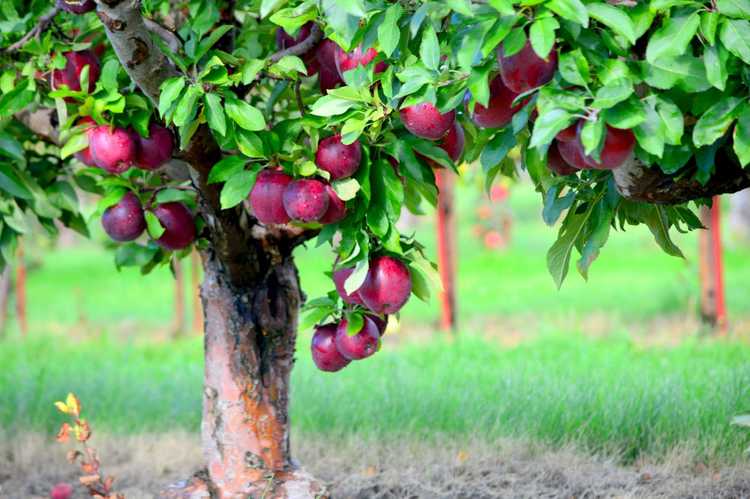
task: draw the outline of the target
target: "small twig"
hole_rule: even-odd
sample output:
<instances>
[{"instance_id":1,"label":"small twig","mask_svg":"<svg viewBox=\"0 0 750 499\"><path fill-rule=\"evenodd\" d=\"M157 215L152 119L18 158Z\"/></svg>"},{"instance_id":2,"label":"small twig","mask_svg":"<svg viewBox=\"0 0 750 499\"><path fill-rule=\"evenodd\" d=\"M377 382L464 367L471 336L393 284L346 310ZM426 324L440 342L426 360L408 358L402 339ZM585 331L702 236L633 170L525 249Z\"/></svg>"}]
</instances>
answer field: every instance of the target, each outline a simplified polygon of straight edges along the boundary
<instances>
[{"instance_id":1,"label":"small twig","mask_svg":"<svg viewBox=\"0 0 750 499\"><path fill-rule=\"evenodd\" d=\"M305 111L304 104L301 93L301 80L298 79L295 83L295 88L294 86L296 100L297 104L300 114L304 117L306 113Z\"/></svg>"},{"instance_id":2,"label":"small twig","mask_svg":"<svg viewBox=\"0 0 750 499\"><path fill-rule=\"evenodd\" d=\"M36 37L47 28L54 18L61 10L59 6L55 6L46 14L39 18L38 24L27 33L19 40L7 48L5 52L11 53L19 50L32 38Z\"/></svg>"},{"instance_id":3,"label":"small twig","mask_svg":"<svg viewBox=\"0 0 750 499\"><path fill-rule=\"evenodd\" d=\"M313 24L309 36L299 43L297 44L272 54L268 59L272 62L277 62L286 56L292 55L297 56L301 55L312 49L322 36L322 32L317 24Z\"/></svg>"}]
</instances>

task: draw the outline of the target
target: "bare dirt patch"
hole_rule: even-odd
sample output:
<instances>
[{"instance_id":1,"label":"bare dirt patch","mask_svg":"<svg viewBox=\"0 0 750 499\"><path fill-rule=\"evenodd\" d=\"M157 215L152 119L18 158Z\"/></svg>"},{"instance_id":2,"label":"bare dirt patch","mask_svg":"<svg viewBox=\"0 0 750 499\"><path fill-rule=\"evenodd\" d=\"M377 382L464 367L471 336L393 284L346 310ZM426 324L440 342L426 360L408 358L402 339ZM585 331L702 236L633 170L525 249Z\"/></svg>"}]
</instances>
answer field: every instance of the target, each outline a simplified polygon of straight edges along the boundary
<instances>
[{"instance_id":1,"label":"bare dirt patch","mask_svg":"<svg viewBox=\"0 0 750 499\"><path fill-rule=\"evenodd\" d=\"M402 440L388 442L350 438L342 440L306 435L296 435L296 455L309 471L327 482L336 498L370 499L383 498L467 498L589 498L608 497L631 498L735 498L750 497L750 466L737 466L715 469L695 464L689 452L676 452L660 463L639 462L636 466L622 467L610 458L587 455L573 448L553 450L519 441L503 440L492 442L446 439L436 443ZM188 476L200 466L201 458L197 435L176 432L167 434L130 436L97 435L93 442L100 452L105 473L116 475L119 488L129 499L152 498L164 485ZM0 439L0 497L4 499L28 499L48 497L51 486L60 481L76 482L75 470L64 461L65 446L55 443L53 437L36 434L24 434ZM77 498L84 498L82 491L77 491Z\"/></svg>"}]
</instances>

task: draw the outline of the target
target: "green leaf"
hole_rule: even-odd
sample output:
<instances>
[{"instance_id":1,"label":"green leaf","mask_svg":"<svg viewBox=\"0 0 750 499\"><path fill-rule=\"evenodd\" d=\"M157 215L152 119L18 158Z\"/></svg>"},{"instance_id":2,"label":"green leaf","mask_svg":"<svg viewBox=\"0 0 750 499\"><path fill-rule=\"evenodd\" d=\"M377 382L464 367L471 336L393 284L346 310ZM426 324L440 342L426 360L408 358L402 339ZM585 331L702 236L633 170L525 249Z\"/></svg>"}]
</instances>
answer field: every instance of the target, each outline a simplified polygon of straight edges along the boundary
<instances>
[{"instance_id":1,"label":"green leaf","mask_svg":"<svg viewBox=\"0 0 750 499\"><path fill-rule=\"evenodd\" d=\"M664 137L666 143L672 145L680 145L684 131L684 118L679 107L666 97L658 96L656 103L656 110L661 119L663 125Z\"/></svg>"},{"instance_id":2,"label":"green leaf","mask_svg":"<svg viewBox=\"0 0 750 499\"><path fill-rule=\"evenodd\" d=\"M733 133L733 148L742 166L744 167L750 164L750 105L745 104L738 116L738 120Z\"/></svg>"},{"instance_id":3,"label":"green leaf","mask_svg":"<svg viewBox=\"0 0 750 499\"><path fill-rule=\"evenodd\" d=\"M720 39L723 45L733 54L743 60L746 64L750 64L750 22L743 20L735 20L725 19L722 23L720 34Z\"/></svg>"},{"instance_id":4,"label":"green leaf","mask_svg":"<svg viewBox=\"0 0 750 499\"><path fill-rule=\"evenodd\" d=\"M591 156L596 160L599 156L598 151L603 142L605 132L605 128L603 120L598 119L594 120L586 120L581 130L581 141L584 147L585 154Z\"/></svg>"},{"instance_id":5,"label":"green leaf","mask_svg":"<svg viewBox=\"0 0 750 499\"><path fill-rule=\"evenodd\" d=\"M171 202L179 202L193 204L195 200L195 191L171 188L158 190L156 197L156 203L159 204Z\"/></svg>"},{"instance_id":6,"label":"green leaf","mask_svg":"<svg viewBox=\"0 0 750 499\"><path fill-rule=\"evenodd\" d=\"M697 32L700 22L700 18L697 11L688 15L666 18L663 22L662 27L650 37L646 52L646 58L650 63L661 57L677 56L685 53L691 41Z\"/></svg>"},{"instance_id":7,"label":"green leaf","mask_svg":"<svg viewBox=\"0 0 750 499\"><path fill-rule=\"evenodd\" d=\"M728 75L725 64L721 60L718 46L713 46L707 46L704 51L704 60L707 80L716 88L723 91L725 88Z\"/></svg>"},{"instance_id":8,"label":"green leaf","mask_svg":"<svg viewBox=\"0 0 750 499\"><path fill-rule=\"evenodd\" d=\"M502 48L506 57L509 57L519 52L525 45L527 41L527 37L524 30L521 28L514 28L503 41Z\"/></svg>"},{"instance_id":9,"label":"green leaf","mask_svg":"<svg viewBox=\"0 0 750 499\"><path fill-rule=\"evenodd\" d=\"M437 35L432 25L428 23L422 31L422 37L419 52L421 60L427 68L434 70L438 69L440 62L440 47Z\"/></svg>"},{"instance_id":10,"label":"green leaf","mask_svg":"<svg viewBox=\"0 0 750 499\"><path fill-rule=\"evenodd\" d=\"M739 110L739 106L743 103L743 99L738 97L725 97L705 111L696 124L693 130L693 144L697 147L706 146L712 144L719 138L724 135L735 119Z\"/></svg>"},{"instance_id":11,"label":"green leaf","mask_svg":"<svg viewBox=\"0 0 750 499\"><path fill-rule=\"evenodd\" d=\"M644 204L642 207L643 211L642 218L643 222L648 226L656 242L667 254L679 257L684 258L684 255L671 239L669 232L670 223L664 206L654 205L648 205Z\"/></svg>"},{"instance_id":12,"label":"green leaf","mask_svg":"<svg viewBox=\"0 0 750 499\"><path fill-rule=\"evenodd\" d=\"M353 107L359 105L356 101L339 98L332 95L327 95L318 99L311 107L311 114L318 116L327 117L339 115L344 113Z\"/></svg>"},{"instance_id":13,"label":"green leaf","mask_svg":"<svg viewBox=\"0 0 750 499\"><path fill-rule=\"evenodd\" d=\"M608 203L602 202L597 204L590 221L590 230L582 247L580 252L581 256L577 263L577 268L579 272L584 279L588 279L588 270L590 266L599 254L601 249L607 241L615 213L611 206Z\"/></svg>"},{"instance_id":14,"label":"green leaf","mask_svg":"<svg viewBox=\"0 0 750 499\"><path fill-rule=\"evenodd\" d=\"M178 76L165 80L160 87L159 105L158 106L159 115L163 118L172 105L180 95L186 83L183 77Z\"/></svg>"},{"instance_id":15,"label":"green leaf","mask_svg":"<svg viewBox=\"0 0 750 499\"><path fill-rule=\"evenodd\" d=\"M650 154L654 155L661 158L663 154L665 145L664 128L661 118L657 112L655 104L653 100L649 100L644 107L645 115L645 120L633 129L635 135L639 146Z\"/></svg>"},{"instance_id":16,"label":"green leaf","mask_svg":"<svg viewBox=\"0 0 750 499\"><path fill-rule=\"evenodd\" d=\"M164 234L165 230L160 221L152 211L148 210L144 212L145 219L147 226L147 230L150 237L155 240L160 238Z\"/></svg>"},{"instance_id":17,"label":"green leaf","mask_svg":"<svg viewBox=\"0 0 750 499\"><path fill-rule=\"evenodd\" d=\"M225 99L225 111L228 117L242 128L249 131L257 131L264 130L266 126L266 121L261 111L242 100L228 96Z\"/></svg>"},{"instance_id":18,"label":"green leaf","mask_svg":"<svg viewBox=\"0 0 750 499\"><path fill-rule=\"evenodd\" d=\"M529 34L530 41L533 49L539 57L545 59L550 53L555 42L555 31L559 28L559 24L554 17L547 17L535 20L530 27Z\"/></svg>"},{"instance_id":19,"label":"green leaf","mask_svg":"<svg viewBox=\"0 0 750 499\"><path fill-rule=\"evenodd\" d=\"M622 36L632 45L636 43L635 28L633 22L627 14L620 8L604 3L593 2L586 5L589 16L608 27L613 31Z\"/></svg>"},{"instance_id":20,"label":"green leaf","mask_svg":"<svg viewBox=\"0 0 750 499\"><path fill-rule=\"evenodd\" d=\"M559 70L563 78L572 84L586 87L590 80L590 72L588 62L579 48L574 50L560 55L559 60Z\"/></svg>"},{"instance_id":21,"label":"green leaf","mask_svg":"<svg viewBox=\"0 0 750 499\"><path fill-rule=\"evenodd\" d=\"M32 199L33 195L26 184L12 167L6 163L0 162L0 190L4 191L11 196L23 199Z\"/></svg>"},{"instance_id":22,"label":"green leaf","mask_svg":"<svg viewBox=\"0 0 750 499\"><path fill-rule=\"evenodd\" d=\"M633 86L631 80L622 77L621 79L613 81L597 90L595 98L591 105L593 108L604 109L610 108L627 99L633 94Z\"/></svg>"},{"instance_id":23,"label":"green leaf","mask_svg":"<svg viewBox=\"0 0 750 499\"><path fill-rule=\"evenodd\" d=\"M210 93L206 93L204 98L206 113L206 118L210 128L221 136L226 136L226 119L224 111L221 105L221 100L218 94Z\"/></svg>"},{"instance_id":24,"label":"green leaf","mask_svg":"<svg viewBox=\"0 0 750 499\"><path fill-rule=\"evenodd\" d=\"M235 138L238 148L242 154L251 158L264 158L265 156L263 143L256 133L241 129L237 129L235 132Z\"/></svg>"},{"instance_id":25,"label":"green leaf","mask_svg":"<svg viewBox=\"0 0 750 499\"><path fill-rule=\"evenodd\" d=\"M263 18L267 17L268 15L276 10L286 3L287 3L287 0L262 0L260 8L260 17Z\"/></svg>"},{"instance_id":26,"label":"green leaf","mask_svg":"<svg viewBox=\"0 0 750 499\"><path fill-rule=\"evenodd\" d=\"M88 137L86 133L77 133L79 134L72 135L61 149L60 154L61 158L64 159L75 153L84 149L88 147Z\"/></svg>"},{"instance_id":27,"label":"green leaf","mask_svg":"<svg viewBox=\"0 0 750 499\"><path fill-rule=\"evenodd\" d=\"M645 82L656 88L663 89L678 88L686 92L695 93L706 90L712 86L707 80L704 62L700 59L689 55L681 55L683 56L660 58L652 63L644 62L642 66Z\"/></svg>"},{"instance_id":28,"label":"green leaf","mask_svg":"<svg viewBox=\"0 0 750 499\"><path fill-rule=\"evenodd\" d=\"M182 127L193 121L198 109L198 100L202 92L202 88L192 84L185 92L176 107L173 118L173 121L176 126Z\"/></svg>"},{"instance_id":29,"label":"green leaf","mask_svg":"<svg viewBox=\"0 0 750 499\"><path fill-rule=\"evenodd\" d=\"M332 185L335 191L339 197L342 201L348 201L355 198L357 193L360 189L360 184L356 179L352 178L335 181Z\"/></svg>"},{"instance_id":30,"label":"green leaf","mask_svg":"<svg viewBox=\"0 0 750 499\"><path fill-rule=\"evenodd\" d=\"M487 144L483 149L480 158L480 163L485 174L498 166L504 160L508 153L516 144L516 139L510 127L506 127L495 135ZM487 186L491 185L493 179L487 178L486 183Z\"/></svg>"},{"instance_id":31,"label":"green leaf","mask_svg":"<svg viewBox=\"0 0 750 499\"><path fill-rule=\"evenodd\" d=\"M224 210L235 206L245 200L248 196L254 185L258 171L242 170L229 177L222 189L220 195L220 201L221 209Z\"/></svg>"},{"instance_id":32,"label":"green leaf","mask_svg":"<svg viewBox=\"0 0 750 499\"><path fill-rule=\"evenodd\" d=\"M716 5L720 13L725 16L735 18L746 19L750 18L750 0L716 0Z\"/></svg>"},{"instance_id":33,"label":"green leaf","mask_svg":"<svg viewBox=\"0 0 750 499\"><path fill-rule=\"evenodd\" d=\"M255 80L257 76L264 67L265 65L265 61L260 59L250 59L244 63L241 69L241 82L246 85L250 83Z\"/></svg>"},{"instance_id":34,"label":"green leaf","mask_svg":"<svg viewBox=\"0 0 750 499\"><path fill-rule=\"evenodd\" d=\"M363 284L367 276L369 269L369 262L366 258L357 262L353 271L344 283L344 288L347 294L355 293Z\"/></svg>"},{"instance_id":35,"label":"green leaf","mask_svg":"<svg viewBox=\"0 0 750 499\"><path fill-rule=\"evenodd\" d=\"M550 0L545 5L546 7L563 18L581 25L584 28L588 28L589 22L589 16L585 5L579 0Z\"/></svg>"},{"instance_id":36,"label":"green leaf","mask_svg":"<svg viewBox=\"0 0 750 499\"><path fill-rule=\"evenodd\" d=\"M535 123L529 147L537 147L549 144L559 132L574 122L574 115L566 110L554 108L546 111L538 117Z\"/></svg>"},{"instance_id":37,"label":"green leaf","mask_svg":"<svg viewBox=\"0 0 750 499\"><path fill-rule=\"evenodd\" d=\"M718 13L714 11L705 11L700 13L701 20L700 29L702 34L710 45L715 45L715 38L718 26L719 19L720 17Z\"/></svg>"},{"instance_id":38,"label":"green leaf","mask_svg":"<svg viewBox=\"0 0 750 499\"><path fill-rule=\"evenodd\" d=\"M200 42L194 56L194 60L198 61L207 53L220 38L233 28L231 25L221 25L212 31L210 35L202 40Z\"/></svg>"},{"instance_id":39,"label":"green leaf","mask_svg":"<svg viewBox=\"0 0 750 499\"><path fill-rule=\"evenodd\" d=\"M586 223L590 217L593 210L596 205L596 201L590 201L585 211L581 213L576 213L578 205L574 204L568 211L559 231L557 239L547 252L547 263L548 269L558 289L560 288L568 272L572 250L581 234Z\"/></svg>"},{"instance_id":40,"label":"green leaf","mask_svg":"<svg viewBox=\"0 0 750 499\"><path fill-rule=\"evenodd\" d=\"M400 31L398 22L403 13L403 9L400 4L395 3L386 10L384 19L378 28L378 42L383 53L389 58L399 45L400 37Z\"/></svg>"},{"instance_id":41,"label":"green leaf","mask_svg":"<svg viewBox=\"0 0 750 499\"><path fill-rule=\"evenodd\" d=\"M245 158L238 156L227 156L213 165L209 173L208 180L208 184L224 182L244 169L246 162Z\"/></svg>"}]
</instances>

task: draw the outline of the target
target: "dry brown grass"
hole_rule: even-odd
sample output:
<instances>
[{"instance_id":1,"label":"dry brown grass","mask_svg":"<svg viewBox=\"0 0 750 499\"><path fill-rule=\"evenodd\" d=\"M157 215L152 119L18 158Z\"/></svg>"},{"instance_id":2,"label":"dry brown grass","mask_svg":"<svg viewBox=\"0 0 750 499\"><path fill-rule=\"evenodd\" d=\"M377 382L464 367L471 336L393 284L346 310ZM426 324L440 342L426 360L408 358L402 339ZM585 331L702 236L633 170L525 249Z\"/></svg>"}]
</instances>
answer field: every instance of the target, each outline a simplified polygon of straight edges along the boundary
<instances>
[{"instance_id":1,"label":"dry brown grass","mask_svg":"<svg viewBox=\"0 0 750 499\"><path fill-rule=\"evenodd\" d=\"M694 456L688 449L675 451L659 464L643 461L632 467L618 466L613 459L586 455L573 448L552 450L519 441L503 440L491 442L444 439L439 445L413 441L364 441L353 438L340 441L298 434L296 440L296 455L312 473L329 483L336 498L357 499L398 498L592 498L596 497L641 498L750 498L750 467L738 467L716 470L694 465ZM97 435L93 442L100 452L105 472L117 475L119 488L129 499L150 498L164 485L190 475L201 463L197 434L175 433L129 437ZM37 434L23 434L1 439L0 444L0 496L4 499L30 499L47 497L51 486L60 481L75 481L75 469L64 460L65 448L50 437Z\"/></svg>"}]
</instances>

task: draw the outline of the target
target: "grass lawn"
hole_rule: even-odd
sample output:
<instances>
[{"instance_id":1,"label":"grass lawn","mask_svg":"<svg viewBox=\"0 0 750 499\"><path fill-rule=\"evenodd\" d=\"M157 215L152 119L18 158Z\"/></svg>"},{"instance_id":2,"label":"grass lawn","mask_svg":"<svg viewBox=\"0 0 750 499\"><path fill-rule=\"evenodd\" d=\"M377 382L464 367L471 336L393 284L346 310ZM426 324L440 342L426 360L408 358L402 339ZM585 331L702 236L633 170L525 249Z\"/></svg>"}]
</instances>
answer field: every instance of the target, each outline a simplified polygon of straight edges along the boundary
<instances>
[{"instance_id":1,"label":"grass lawn","mask_svg":"<svg viewBox=\"0 0 750 499\"><path fill-rule=\"evenodd\" d=\"M591 451L617 455L626 463L640 456L659 457L676 448L687 448L697 458L714 464L740 460L750 434L728 424L733 415L750 411L750 350L746 345L694 340L674 348L642 348L626 338L592 339L572 334L546 336L508 348L467 335L456 342L438 340L425 344L389 344L374 358L353 364L336 375L316 371L306 350L301 350L293 376L292 417L296 431L333 436L382 437L404 436L425 442L443 435L487 438L518 437L556 446L573 443ZM198 338L172 343L128 344L100 341L65 344L52 337L25 342L7 342L0 351L0 426L8 430L35 429L53 432L61 420L51 404L72 390L80 396L95 430L128 433L199 428L202 373L201 342Z\"/></svg>"}]
</instances>

